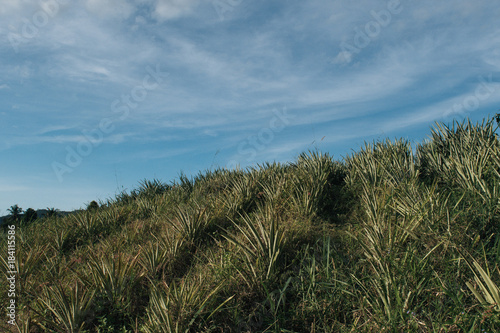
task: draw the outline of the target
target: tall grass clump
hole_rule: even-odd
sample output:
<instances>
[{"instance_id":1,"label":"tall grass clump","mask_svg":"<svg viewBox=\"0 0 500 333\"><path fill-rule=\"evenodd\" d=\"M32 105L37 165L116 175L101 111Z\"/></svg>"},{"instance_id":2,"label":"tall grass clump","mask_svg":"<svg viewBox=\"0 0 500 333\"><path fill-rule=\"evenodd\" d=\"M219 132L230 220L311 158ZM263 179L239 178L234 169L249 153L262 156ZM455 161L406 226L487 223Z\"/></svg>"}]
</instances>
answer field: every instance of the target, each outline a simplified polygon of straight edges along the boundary
<instances>
[{"instance_id":1,"label":"tall grass clump","mask_svg":"<svg viewBox=\"0 0 500 333\"><path fill-rule=\"evenodd\" d=\"M331 210L334 210L337 205L338 193L344 181L345 176L345 172L342 164L332 159L329 155L316 151L310 151L307 153L302 153L298 158L291 171L293 187L291 199L297 211L303 215L313 217L319 214L331 214Z\"/></svg>"},{"instance_id":2,"label":"tall grass clump","mask_svg":"<svg viewBox=\"0 0 500 333\"><path fill-rule=\"evenodd\" d=\"M139 261L141 265L145 270L147 278L153 283L158 280L162 281L167 280L169 276L171 276L176 267L176 261L181 260L185 245L186 239L165 235L160 237L153 236L154 238L151 242L144 246L141 245L141 256Z\"/></svg>"},{"instance_id":3,"label":"tall grass clump","mask_svg":"<svg viewBox=\"0 0 500 333\"><path fill-rule=\"evenodd\" d=\"M150 302L147 309L147 319L142 328L144 332L153 333L171 333L207 330L207 322L229 299L227 299L219 304L213 304L218 301L216 297L223 285L219 285L209 289L203 284L202 277L198 277L185 280L179 283L173 282L168 285L164 283L158 286L153 287L150 296Z\"/></svg>"},{"instance_id":4,"label":"tall grass clump","mask_svg":"<svg viewBox=\"0 0 500 333\"><path fill-rule=\"evenodd\" d=\"M443 187L450 191L457 202L459 197L463 197L463 205L471 208L467 214L472 223L465 229L480 230L483 238L488 237L495 231L495 225L499 222L498 217L500 206L500 186L498 182L500 178L500 143L495 132L497 128L492 119L475 124L469 120L461 122L453 122L452 127L437 123L432 130L431 140L420 146L417 151L418 162L424 181L429 182L438 182Z\"/></svg>"},{"instance_id":5,"label":"tall grass clump","mask_svg":"<svg viewBox=\"0 0 500 333\"><path fill-rule=\"evenodd\" d=\"M240 217L240 224L234 221L234 225L241 236L234 234L228 234L224 237L244 253L244 266L239 271L242 276L249 287L254 288L260 288L263 283L275 278L278 272L283 250L287 241L287 237L285 231L280 225L279 217L271 210L269 205L263 206L259 206L257 213L251 216L246 214Z\"/></svg>"},{"instance_id":6,"label":"tall grass clump","mask_svg":"<svg viewBox=\"0 0 500 333\"><path fill-rule=\"evenodd\" d=\"M226 212L226 215L232 217L236 216L238 212L249 212L255 208L257 194L259 193L258 188L258 181L255 173L248 172L246 173L239 174L230 180L229 185L222 197L222 201Z\"/></svg>"},{"instance_id":7,"label":"tall grass clump","mask_svg":"<svg viewBox=\"0 0 500 333\"><path fill-rule=\"evenodd\" d=\"M210 225L211 219L206 207L202 207L196 202L189 206L178 206L173 214L173 218L167 219L167 221L177 232L182 239L191 244L193 244L202 238L206 230Z\"/></svg>"},{"instance_id":8,"label":"tall grass clump","mask_svg":"<svg viewBox=\"0 0 500 333\"><path fill-rule=\"evenodd\" d=\"M107 254L103 255L99 258L95 257L89 258L87 265L88 276L84 278L88 285L92 286L96 293L95 297L96 313L98 317L106 316L109 325L123 325L132 320L128 314L134 311L133 307L138 306L141 287L141 282L144 276L138 264L138 255L132 258L127 258L120 254L116 255Z\"/></svg>"},{"instance_id":9,"label":"tall grass clump","mask_svg":"<svg viewBox=\"0 0 500 333\"><path fill-rule=\"evenodd\" d=\"M393 142L388 139L384 141L375 142L372 144L368 143L358 152L351 155L346 158L346 164L348 171L346 182L352 187L395 187L401 183L416 179L418 175L418 171L415 164L411 145L409 141L402 139L398 139Z\"/></svg>"},{"instance_id":10,"label":"tall grass clump","mask_svg":"<svg viewBox=\"0 0 500 333\"><path fill-rule=\"evenodd\" d=\"M44 288L43 294L39 297L36 312L40 317L40 321L36 321L44 330L65 333L67 332L74 333L82 332L94 296L92 292L84 288L77 282L73 287L65 288L60 284Z\"/></svg>"},{"instance_id":11,"label":"tall grass clump","mask_svg":"<svg viewBox=\"0 0 500 333\"><path fill-rule=\"evenodd\" d=\"M348 184L358 193L364 213L360 227L353 236L359 243L366 261L366 268L371 274L362 278L352 274L355 284L361 292L359 296L367 307L364 315L382 328L400 329L404 327L408 329L419 329L419 324L413 324L409 326L402 326L408 319L408 314L420 311L425 304L422 299L426 287L432 279L432 268L428 266L429 257L441 244L428 235L432 230L434 219L441 219L447 209L440 203L442 199L434 188L427 187L418 181L419 172L415 164L409 142L401 140L388 141L371 144L366 144L364 149L347 160L349 169Z\"/></svg>"}]
</instances>

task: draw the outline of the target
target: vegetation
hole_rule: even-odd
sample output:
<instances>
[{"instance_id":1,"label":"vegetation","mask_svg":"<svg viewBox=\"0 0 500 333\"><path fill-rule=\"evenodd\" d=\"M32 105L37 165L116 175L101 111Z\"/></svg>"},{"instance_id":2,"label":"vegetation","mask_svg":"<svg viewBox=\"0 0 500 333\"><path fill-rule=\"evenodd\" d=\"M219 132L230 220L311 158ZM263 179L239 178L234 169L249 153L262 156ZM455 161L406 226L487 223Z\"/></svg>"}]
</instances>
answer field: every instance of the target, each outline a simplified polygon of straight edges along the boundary
<instances>
[{"instance_id":1,"label":"vegetation","mask_svg":"<svg viewBox=\"0 0 500 333\"><path fill-rule=\"evenodd\" d=\"M8 209L8 210L10 214L10 218L12 222L19 222L20 219L23 212L23 209L16 204L12 206Z\"/></svg>"},{"instance_id":2,"label":"vegetation","mask_svg":"<svg viewBox=\"0 0 500 333\"><path fill-rule=\"evenodd\" d=\"M18 269L17 328L10 327L3 319L1 330L7 332L491 332L500 331L500 270L498 266L500 258L500 143L493 118L477 124L467 121L450 125L436 124L429 139L414 149L405 139L374 142L340 161L318 151L302 153L293 164L268 163L243 170L212 169L190 179L183 175L171 184L143 180L138 189L64 217L52 216L18 228L16 232L16 262ZM1 253L7 253L7 234L3 233L0 240ZM6 318L7 296L0 299L1 317ZM0 292L6 296L7 286L2 283ZM6 275L7 263L2 259L2 270Z\"/></svg>"},{"instance_id":3,"label":"vegetation","mask_svg":"<svg viewBox=\"0 0 500 333\"><path fill-rule=\"evenodd\" d=\"M88 204L87 209L88 210L92 211L93 210L97 210L99 208L99 204L95 201L92 201Z\"/></svg>"},{"instance_id":4,"label":"vegetation","mask_svg":"<svg viewBox=\"0 0 500 333\"><path fill-rule=\"evenodd\" d=\"M30 208L28 208L25 212L24 216L23 221L24 222L28 224L34 222L37 218L37 213L34 209Z\"/></svg>"}]
</instances>

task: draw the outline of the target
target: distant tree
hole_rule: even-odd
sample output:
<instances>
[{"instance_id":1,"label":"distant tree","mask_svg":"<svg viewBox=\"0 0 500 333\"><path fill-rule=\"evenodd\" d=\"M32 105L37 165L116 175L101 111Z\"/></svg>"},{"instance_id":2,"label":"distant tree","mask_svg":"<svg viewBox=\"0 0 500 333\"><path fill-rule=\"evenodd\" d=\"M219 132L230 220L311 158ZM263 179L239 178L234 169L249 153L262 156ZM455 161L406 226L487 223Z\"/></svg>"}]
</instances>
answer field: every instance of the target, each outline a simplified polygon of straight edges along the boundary
<instances>
[{"instance_id":1,"label":"distant tree","mask_svg":"<svg viewBox=\"0 0 500 333\"><path fill-rule=\"evenodd\" d=\"M87 206L87 210L90 211L97 210L99 208L99 204L95 201L93 201Z\"/></svg>"},{"instance_id":2,"label":"distant tree","mask_svg":"<svg viewBox=\"0 0 500 333\"><path fill-rule=\"evenodd\" d=\"M23 221L28 224L34 222L37 218L37 213L34 209L30 208L28 208L25 212Z\"/></svg>"},{"instance_id":3,"label":"distant tree","mask_svg":"<svg viewBox=\"0 0 500 333\"><path fill-rule=\"evenodd\" d=\"M51 208L47 207L46 210L47 210L46 217L48 218L53 217L57 217L59 214L59 210L55 208Z\"/></svg>"},{"instance_id":4,"label":"distant tree","mask_svg":"<svg viewBox=\"0 0 500 333\"><path fill-rule=\"evenodd\" d=\"M12 222L18 222L20 219L23 209L16 204L12 206L7 210L10 212Z\"/></svg>"}]
</instances>

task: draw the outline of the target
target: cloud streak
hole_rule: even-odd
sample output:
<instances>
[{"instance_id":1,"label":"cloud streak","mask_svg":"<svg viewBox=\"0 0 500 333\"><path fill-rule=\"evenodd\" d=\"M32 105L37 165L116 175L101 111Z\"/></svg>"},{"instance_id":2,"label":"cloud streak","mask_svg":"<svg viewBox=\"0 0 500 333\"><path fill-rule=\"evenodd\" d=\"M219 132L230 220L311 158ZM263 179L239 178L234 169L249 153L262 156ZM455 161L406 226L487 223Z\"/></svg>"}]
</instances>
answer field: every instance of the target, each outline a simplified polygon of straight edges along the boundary
<instances>
[{"instance_id":1,"label":"cloud streak","mask_svg":"<svg viewBox=\"0 0 500 333\"><path fill-rule=\"evenodd\" d=\"M125 184L128 189L139 179L159 174L168 179L190 166L209 167L217 150L220 163L238 158L238 144L267 127L274 110L286 107L296 118L254 157L256 163L268 159L291 159L303 150L317 145L326 150L349 150L344 145L381 135L390 135L416 129L422 134L433 121L463 115L449 112L457 104L471 103L480 76L491 77L491 85L497 89L500 78L500 28L497 22L500 9L493 1L480 0L473 3L461 0L452 5L430 1L400 1L402 10L392 15L389 24L376 19L390 2L359 1L355 4L348 0L332 1L242 2L221 20L211 3L194 0L83 0L61 4L58 13L38 29L36 37L23 39L16 54L8 38L10 32L21 36L25 21L33 23L33 15L44 9L38 2L5 0L0 9L1 58L0 67L0 152L6 173L16 174L24 155L47 161L47 156L64 157L66 146L83 142L82 131L95 129L102 119L118 117L111 106L143 81L147 66L159 65L168 75L158 89L148 92L148 98L133 108L127 118L115 123L116 128L78 169L68 175L67 183L52 185L61 189L83 182L95 184L102 173L111 173L107 166L125 161L131 171ZM357 31L372 21L380 24L380 31L357 53L342 51L342 41L353 41ZM497 93L481 101L468 115L475 119L496 112L498 101ZM48 177L51 160L44 165L33 167L33 174ZM15 199L4 196L1 200Z\"/></svg>"}]
</instances>

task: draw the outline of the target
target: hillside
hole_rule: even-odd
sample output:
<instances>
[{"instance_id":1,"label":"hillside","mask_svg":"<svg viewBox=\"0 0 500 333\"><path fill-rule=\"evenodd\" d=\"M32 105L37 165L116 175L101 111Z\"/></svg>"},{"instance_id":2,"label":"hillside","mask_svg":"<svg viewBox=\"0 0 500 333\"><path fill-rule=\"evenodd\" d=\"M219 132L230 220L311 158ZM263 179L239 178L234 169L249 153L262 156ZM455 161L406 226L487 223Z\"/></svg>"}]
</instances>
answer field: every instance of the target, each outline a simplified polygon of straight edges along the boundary
<instances>
[{"instance_id":1,"label":"hillside","mask_svg":"<svg viewBox=\"0 0 500 333\"><path fill-rule=\"evenodd\" d=\"M436 125L432 130L430 139L413 151L410 143L402 139L367 143L362 149L339 161L319 151L302 153L293 163L269 163L243 170L210 169L189 180L184 176L169 184L156 180L143 180L137 190L121 194L95 208L61 217L46 218L16 230L16 317L18 328L8 324L8 292L7 231L1 235L2 270L0 330L8 332L410 332L492 332L500 330L499 264L500 256L500 143L495 132L497 125L491 118L478 124L468 122Z\"/></svg>"}]
</instances>

